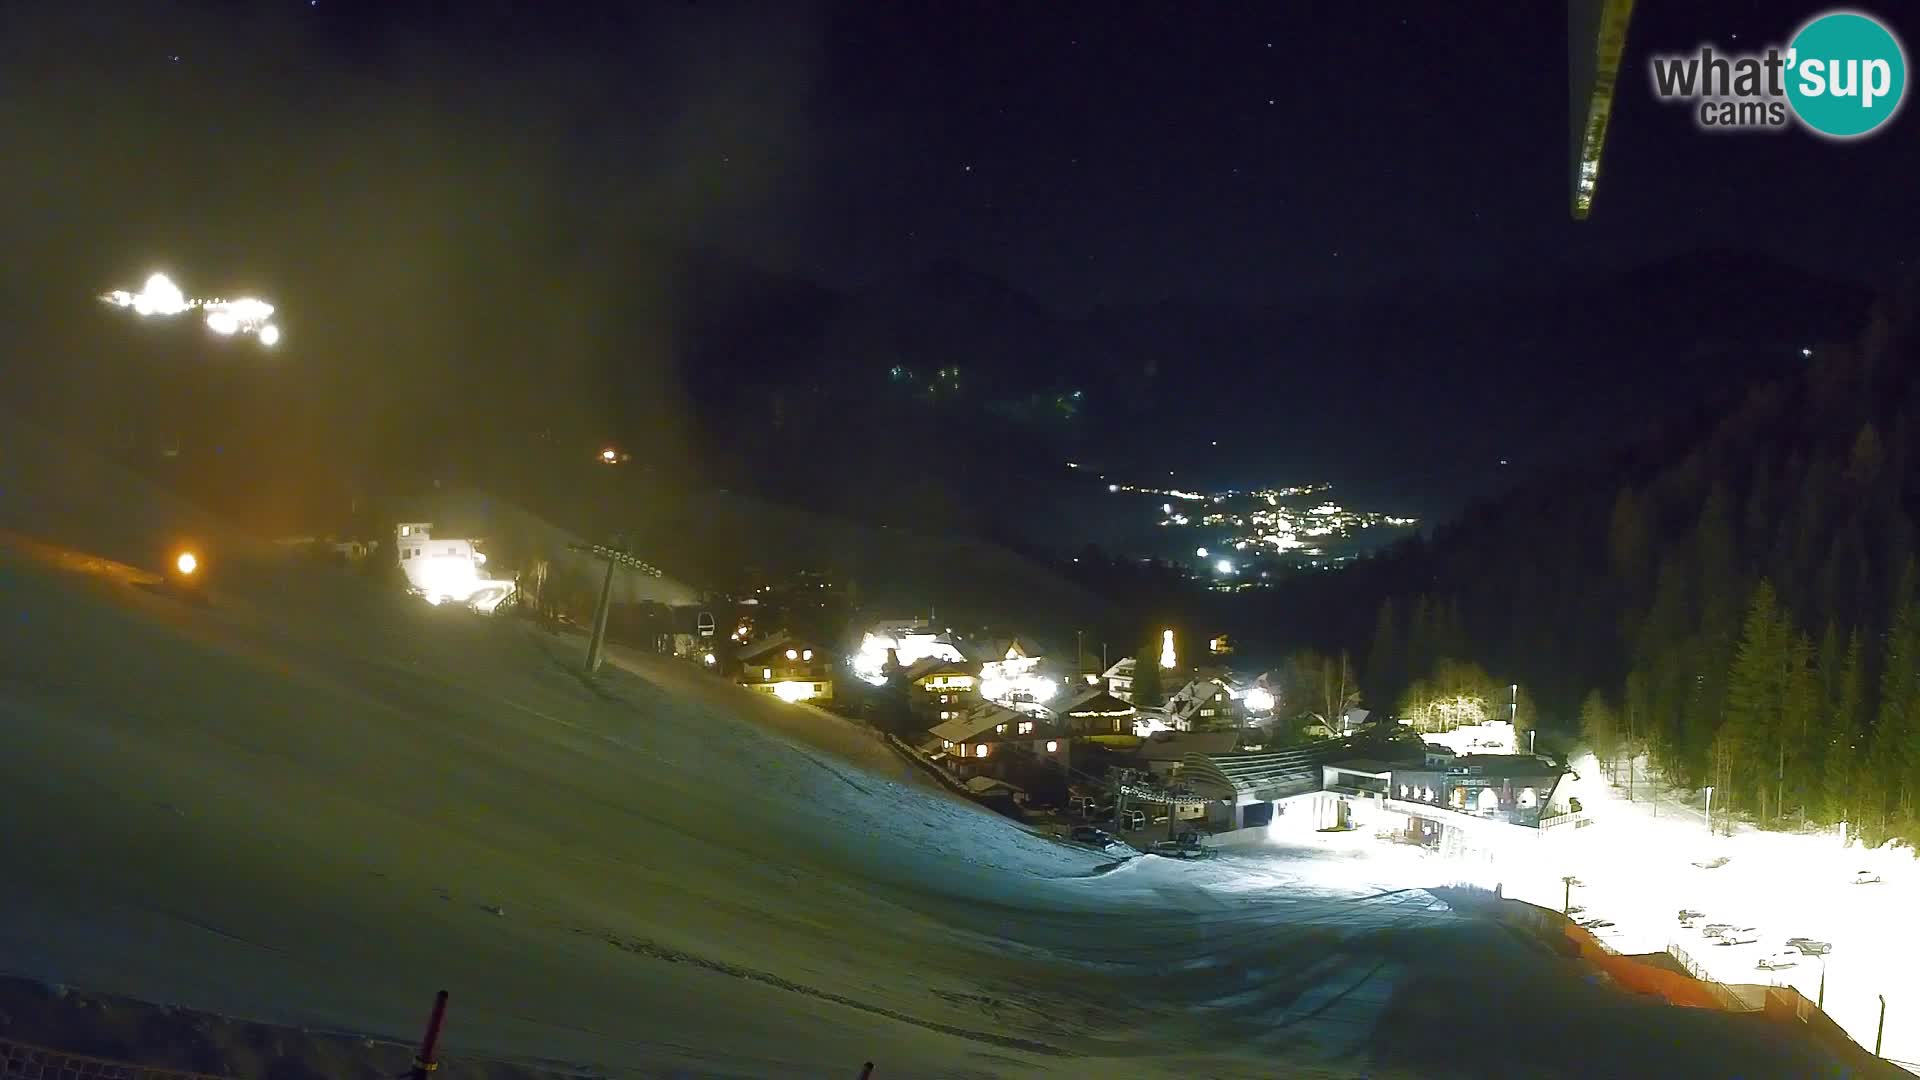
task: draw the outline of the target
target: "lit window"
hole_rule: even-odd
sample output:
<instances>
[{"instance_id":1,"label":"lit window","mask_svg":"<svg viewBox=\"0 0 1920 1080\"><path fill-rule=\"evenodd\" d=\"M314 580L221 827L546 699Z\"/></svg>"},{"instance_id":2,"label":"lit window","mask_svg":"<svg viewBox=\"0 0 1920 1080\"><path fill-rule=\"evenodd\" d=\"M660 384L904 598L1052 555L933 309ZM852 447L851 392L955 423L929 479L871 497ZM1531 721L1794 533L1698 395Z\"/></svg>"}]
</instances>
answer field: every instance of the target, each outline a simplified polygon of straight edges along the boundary
<instances>
[{"instance_id":1,"label":"lit window","mask_svg":"<svg viewBox=\"0 0 1920 1080\"><path fill-rule=\"evenodd\" d=\"M1003 723L995 726L995 732L1001 734L1005 733L1007 725Z\"/></svg>"},{"instance_id":2,"label":"lit window","mask_svg":"<svg viewBox=\"0 0 1920 1080\"><path fill-rule=\"evenodd\" d=\"M798 659L798 654L796 649L788 649L785 654L787 659L791 661Z\"/></svg>"},{"instance_id":3,"label":"lit window","mask_svg":"<svg viewBox=\"0 0 1920 1080\"><path fill-rule=\"evenodd\" d=\"M945 704L950 702L950 695L942 694L939 698L940 703Z\"/></svg>"},{"instance_id":4,"label":"lit window","mask_svg":"<svg viewBox=\"0 0 1920 1080\"><path fill-rule=\"evenodd\" d=\"M1046 745L1046 749L1048 753L1053 753L1058 751L1058 741L1049 740Z\"/></svg>"},{"instance_id":5,"label":"lit window","mask_svg":"<svg viewBox=\"0 0 1920 1080\"><path fill-rule=\"evenodd\" d=\"M944 721L950 719L950 713L944 710L939 713L939 718Z\"/></svg>"},{"instance_id":6,"label":"lit window","mask_svg":"<svg viewBox=\"0 0 1920 1080\"><path fill-rule=\"evenodd\" d=\"M1022 735L1032 733L1035 725L1030 721L1019 723L1018 734Z\"/></svg>"},{"instance_id":7,"label":"lit window","mask_svg":"<svg viewBox=\"0 0 1920 1080\"><path fill-rule=\"evenodd\" d=\"M771 668L763 668L763 679L767 680L771 679Z\"/></svg>"},{"instance_id":8,"label":"lit window","mask_svg":"<svg viewBox=\"0 0 1920 1080\"><path fill-rule=\"evenodd\" d=\"M802 659L806 661L811 661L813 657L813 651L810 649L803 650Z\"/></svg>"},{"instance_id":9,"label":"lit window","mask_svg":"<svg viewBox=\"0 0 1920 1080\"><path fill-rule=\"evenodd\" d=\"M989 749L988 745L983 743L975 746L975 755L978 759L988 757Z\"/></svg>"}]
</instances>

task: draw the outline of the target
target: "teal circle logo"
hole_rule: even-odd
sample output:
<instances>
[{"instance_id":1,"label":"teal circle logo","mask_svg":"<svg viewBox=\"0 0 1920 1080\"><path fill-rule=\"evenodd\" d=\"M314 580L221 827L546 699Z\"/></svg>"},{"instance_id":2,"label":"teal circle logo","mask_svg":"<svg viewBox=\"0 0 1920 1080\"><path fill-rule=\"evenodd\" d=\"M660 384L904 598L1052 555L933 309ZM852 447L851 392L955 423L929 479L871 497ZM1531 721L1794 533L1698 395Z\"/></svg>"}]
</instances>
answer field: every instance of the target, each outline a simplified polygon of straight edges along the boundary
<instances>
[{"instance_id":1,"label":"teal circle logo","mask_svg":"<svg viewBox=\"0 0 1920 1080\"><path fill-rule=\"evenodd\" d=\"M1792 108L1803 123L1817 133L1834 138L1852 138L1868 134L1885 124L1899 109L1905 90L1905 55L1900 43L1890 30L1872 17L1842 10L1819 16L1802 28L1789 45L1787 95Z\"/></svg>"}]
</instances>

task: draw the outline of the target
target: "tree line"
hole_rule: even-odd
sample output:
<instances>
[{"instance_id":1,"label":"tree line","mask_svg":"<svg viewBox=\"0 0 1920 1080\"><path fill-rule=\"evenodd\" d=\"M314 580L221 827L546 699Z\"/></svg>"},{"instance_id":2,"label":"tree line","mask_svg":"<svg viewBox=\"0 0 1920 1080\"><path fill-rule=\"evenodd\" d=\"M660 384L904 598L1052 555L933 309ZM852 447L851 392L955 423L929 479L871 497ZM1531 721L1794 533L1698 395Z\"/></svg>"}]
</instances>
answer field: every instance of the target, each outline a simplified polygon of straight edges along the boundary
<instances>
[{"instance_id":1,"label":"tree line","mask_svg":"<svg viewBox=\"0 0 1920 1080\"><path fill-rule=\"evenodd\" d=\"M1920 489L1907 481L1920 457L1920 287L1908 287L1884 300L1856 342L1815 346L1804 368L1754 385L1728 388L1683 419L1608 460L1564 471L1474 508L1456 522L1282 598L1291 608L1319 616L1323 639L1363 646L1368 700L1409 704L1409 691L1470 663L1537 700L1546 725L1584 732L1602 758L1643 752L1670 780L1689 787L1715 786L1714 804L1768 823L1842 822L1867 839L1920 835L1913 802L1920 783Z\"/></svg>"}]
</instances>

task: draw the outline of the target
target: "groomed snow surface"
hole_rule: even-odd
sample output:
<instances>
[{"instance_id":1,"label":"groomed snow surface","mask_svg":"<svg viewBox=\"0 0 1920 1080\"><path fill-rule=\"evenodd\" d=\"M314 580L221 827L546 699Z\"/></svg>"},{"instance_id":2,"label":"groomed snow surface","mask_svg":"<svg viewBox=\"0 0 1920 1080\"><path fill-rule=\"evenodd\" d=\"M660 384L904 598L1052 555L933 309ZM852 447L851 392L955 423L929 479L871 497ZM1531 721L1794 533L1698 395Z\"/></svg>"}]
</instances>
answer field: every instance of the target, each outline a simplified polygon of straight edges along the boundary
<instances>
[{"instance_id":1,"label":"groomed snow surface","mask_svg":"<svg viewBox=\"0 0 1920 1080\"><path fill-rule=\"evenodd\" d=\"M1823 1070L1813 1051L1750 1019L1645 1004L1593 983L1583 968L1490 923L1454 913L1421 887L1453 881L1446 866L1350 837L1187 864L1146 857L1124 865L1038 836L941 791L863 731L820 712L754 697L673 662L626 655L596 682L578 676L581 641L385 595L363 579L266 558L232 543L209 552L210 605L190 605L140 583L176 532L218 528L110 469L88 466L77 494L37 446L0 432L0 813L0 967L14 974L274 1022L411 1037L435 988L452 991L447 1048L472 1055L582 1063L615 1075L852 1076L871 1059L877 1076L1810 1076Z\"/></svg>"},{"instance_id":2,"label":"groomed snow surface","mask_svg":"<svg viewBox=\"0 0 1920 1080\"><path fill-rule=\"evenodd\" d=\"M1561 875L1574 874L1583 883L1572 890L1571 903L1584 908L1575 917L1604 919L1614 924L1594 931L1607 945L1626 953L1655 952L1676 945L1721 983L1792 985L1810 999L1819 1000L1823 960L1787 947L1787 939L1801 937L1832 945L1825 961L1825 1011L1860 1044L1872 1050L1880 1015L1880 994L1887 1000L1883 1054L1897 1062L1920 1063L1920 993L1913 988L1920 965L1920 937L1912 931L1920 906L1920 867L1909 848L1889 846L1869 851L1845 842L1837 830L1820 833L1774 832L1737 824L1731 837L1708 833L1703 792L1674 793L1662 786L1657 803L1648 785L1645 758L1637 761L1631 802L1624 761L1617 769L1618 786L1589 754L1574 761L1582 803L1596 824L1573 833L1550 857L1502 865L1506 894L1557 909L1567 900ZM1703 931L1710 924L1728 924L1756 941L1743 945L1720 945ZM1679 925L1681 908L1703 913L1691 929ZM1761 958L1794 965L1779 971L1759 968ZM1863 871L1878 882L1854 883ZM1724 818L1715 807L1716 828L1724 829Z\"/></svg>"}]
</instances>

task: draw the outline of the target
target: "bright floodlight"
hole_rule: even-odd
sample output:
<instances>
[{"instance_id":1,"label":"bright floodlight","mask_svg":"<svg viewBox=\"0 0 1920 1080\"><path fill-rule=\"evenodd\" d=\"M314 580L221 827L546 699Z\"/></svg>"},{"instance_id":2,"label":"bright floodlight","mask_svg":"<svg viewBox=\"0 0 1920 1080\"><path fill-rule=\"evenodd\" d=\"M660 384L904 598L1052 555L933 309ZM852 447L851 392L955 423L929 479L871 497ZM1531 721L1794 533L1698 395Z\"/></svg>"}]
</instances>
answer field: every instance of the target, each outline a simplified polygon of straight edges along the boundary
<instances>
[{"instance_id":1,"label":"bright floodlight","mask_svg":"<svg viewBox=\"0 0 1920 1080\"><path fill-rule=\"evenodd\" d=\"M176 569L183 575L193 575L197 569L197 559L192 552L181 552L175 560Z\"/></svg>"},{"instance_id":2,"label":"bright floodlight","mask_svg":"<svg viewBox=\"0 0 1920 1080\"><path fill-rule=\"evenodd\" d=\"M1276 702L1271 692L1265 688L1257 686L1248 690L1244 699L1247 709L1252 712L1263 713L1271 711L1275 706Z\"/></svg>"},{"instance_id":3,"label":"bright floodlight","mask_svg":"<svg viewBox=\"0 0 1920 1080\"><path fill-rule=\"evenodd\" d=\"M1200 547L1196 549L1196 556L1200 558L1206 558L1208 554L1208 549L1204 547Z\"/></svg>"},{"instance_id":4,"label":"bright floodlight","mask_svg":"<svg viewBox=\"0 0 1920 1080\"><path fill-rule=\"evenodd\" d=\"M1229 560L1221 559L1214 564L1214 568L1216 572L1222 575L1231 575L1234 571L1233 563Z\"/></svg>"},{"instance_id":5,"label":"bright floodlight","mask_svg":"<svg viewBox=\"0 0 1920 1080\"><path fill-rule=\"evenodd\" d=\"M271 347L279 341L281 335L277 327L268 322L275 310L273 304L254 298L242 298L233 300L189 298L166 274L155 273L146 280L141 291L114 290L101 296L102 301L118 307L129 308L142 317L151 316L172 317L193 309L201 310L209 330L219 335L252 334L257 336L263 345Z\"/></svg>"},{"instance_id":6,"label":"bright floodlight","mask_svg":"<svg viewBox=\"0 0 1920 1080\"><path fill-rule=\"evenodd\" d=\"M175 315L186 309L188 305L183 293L165 274L155 273L148 278L141 292L132 296L129 301L139 315L145 316L152 314L167 316Z\"/></svg>"},{"instance_id":7,"label":"bright floodlight","mask_svg":"<svg viewBox=\"0 0 1920 1080\"><path fill-rule=\"evenodd\" d=\"M603 461L609 463L614 463L617 458L617 452L611 448L607 448L602 451L600 456Z\"/></svg>"}]
</instances>

